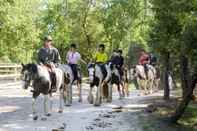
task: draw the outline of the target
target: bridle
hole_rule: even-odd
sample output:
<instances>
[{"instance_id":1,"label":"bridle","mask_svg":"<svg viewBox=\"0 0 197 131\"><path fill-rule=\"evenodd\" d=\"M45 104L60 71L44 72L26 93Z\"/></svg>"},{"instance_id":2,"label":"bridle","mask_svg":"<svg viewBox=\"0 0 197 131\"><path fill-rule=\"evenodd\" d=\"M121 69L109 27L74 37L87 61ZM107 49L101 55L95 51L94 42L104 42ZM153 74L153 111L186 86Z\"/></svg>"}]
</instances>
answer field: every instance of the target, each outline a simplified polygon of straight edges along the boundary
<instances>
[{"instance_id":1,"label":"bridle","mask_svg":"<svg viewBox=\"0 0 197 131\"><path fill-rule=\"evenodd\" d=\"M95 64L90 64L88 67L88 72L89 78L92 78L92 82L95 77ZM90 71L90 69L92 70L94 71Z\"/></svg>"},{"instance_id":2,"label":"bridle","mask_svg":"<svg viewBox=\"0 0 197 131\"><path fill-rule=\"evenodd\" d=\"M33 81L34 76L33 72L32 72L27 69L25 69L25 70L21 72L22 76L21 79L24 84L24 88L26 89L30 86L32 79Z\"/></svg>"}]
</instances>

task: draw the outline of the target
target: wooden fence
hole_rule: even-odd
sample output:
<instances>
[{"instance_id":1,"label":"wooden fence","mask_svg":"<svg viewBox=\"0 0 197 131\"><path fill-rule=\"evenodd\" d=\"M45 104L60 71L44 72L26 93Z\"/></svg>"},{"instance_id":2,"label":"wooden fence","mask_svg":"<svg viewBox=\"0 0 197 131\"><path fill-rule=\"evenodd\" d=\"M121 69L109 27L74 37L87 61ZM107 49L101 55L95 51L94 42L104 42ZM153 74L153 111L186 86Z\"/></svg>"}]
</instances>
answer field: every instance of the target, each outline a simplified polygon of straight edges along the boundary
<instances>
[{"instance_id":1,"label":"wooden fence","mask_svg":"<svg viewBox=\"0 0 197 131\"><path fill-rule=\"evenodd\" d=\"M11 79L16 81L17 80L20 78L21 65L15 64L0 64L0 80L4 80L9 79L10 80Z\"/></svg>"}]
</instances>

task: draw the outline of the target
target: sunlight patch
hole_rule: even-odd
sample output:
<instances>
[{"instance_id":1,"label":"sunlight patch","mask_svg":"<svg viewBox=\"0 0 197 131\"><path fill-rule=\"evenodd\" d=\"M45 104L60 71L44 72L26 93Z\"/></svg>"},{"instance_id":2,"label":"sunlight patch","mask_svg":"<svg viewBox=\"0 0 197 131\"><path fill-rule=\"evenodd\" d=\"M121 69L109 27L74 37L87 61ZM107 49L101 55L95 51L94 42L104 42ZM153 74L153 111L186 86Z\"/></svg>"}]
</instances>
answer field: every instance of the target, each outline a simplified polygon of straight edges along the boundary
<instances>
[{"instance_id":1,"label":"sunlight patch","mask_svg":"<svg viewBox=\"0 0 197 131\"><path fill-rule=\"evenodd\" d=\"M14 112L19 109L21 108L17 106L1 106L0 109L0 114L3 113L10 112Z\"/></svg>"}]
</instances>

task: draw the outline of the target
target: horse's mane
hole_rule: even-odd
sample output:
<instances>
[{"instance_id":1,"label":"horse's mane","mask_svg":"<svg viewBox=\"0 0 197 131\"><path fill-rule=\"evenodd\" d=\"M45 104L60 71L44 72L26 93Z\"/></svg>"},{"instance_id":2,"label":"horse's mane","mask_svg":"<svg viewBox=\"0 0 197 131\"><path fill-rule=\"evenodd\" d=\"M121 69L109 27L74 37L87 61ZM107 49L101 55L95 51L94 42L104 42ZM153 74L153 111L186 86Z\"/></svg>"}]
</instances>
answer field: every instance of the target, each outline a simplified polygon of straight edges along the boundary
<instances>
[{"instance_id":1,"label":"horse's mane","mask_svg":"<svg viewBox=\"0 0 197 131\"><path fill-rule=\"evenodd\" d=\"M30 63L26 65L27 69L32 71L33 73L37 73L38 71L37 65L33 63Z\"/></svg>"}]
</instances>

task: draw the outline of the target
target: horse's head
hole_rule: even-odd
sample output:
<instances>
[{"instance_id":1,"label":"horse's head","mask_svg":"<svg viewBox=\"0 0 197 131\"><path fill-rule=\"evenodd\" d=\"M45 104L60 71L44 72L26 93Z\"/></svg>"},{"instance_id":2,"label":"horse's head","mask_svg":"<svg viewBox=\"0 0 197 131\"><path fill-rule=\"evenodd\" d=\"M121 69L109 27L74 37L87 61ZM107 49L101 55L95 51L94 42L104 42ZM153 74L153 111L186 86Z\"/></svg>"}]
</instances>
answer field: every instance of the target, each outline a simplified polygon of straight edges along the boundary
<instances>
[{"instance_id":1,"label":"horse's head","mask_svg":"<svg viewBox=\"0 0 197 131\"><path fill-rule=\"evenodd\" d=\"M120 75L118 69L117 65L114 64L110 62L107 64L109 69L110 69L112 75L119 76Z\"/></svg>"},{"instance_id":2,"label":"horse's head","mask_svg":"<svg viewBox=\"0 0 197 131\"><path fill-rule=\"evenodd\" d=\"M22 69L21 74L23 83L22 87L25 89L27 89L30 85L30 84L33 79L34 74L37 72L37 66L34 64L25 64L27 65L22 64Z\"/></svg>"},{"instance_id":3,"label":"horse's head","mask_svg":"<svg viewBox=\"0 0 197 131\"><path fill-rule=\"evenodd\" d=\"M130 74L130 79L133 80L137 77L136 68L136 66L132 66L129 70Z\"/></svg>"},{"instance_id":4,"label":"horse's head","mask_svg":"<svg viewBox=\"0 0 197 131\"><path fill-rule=\"evenodd\" d=\"M95 64L93 63L89 64L88 65L88 74L90 82L90 83L93 82L95 73Z\"/></svg>"}]
</instances>

